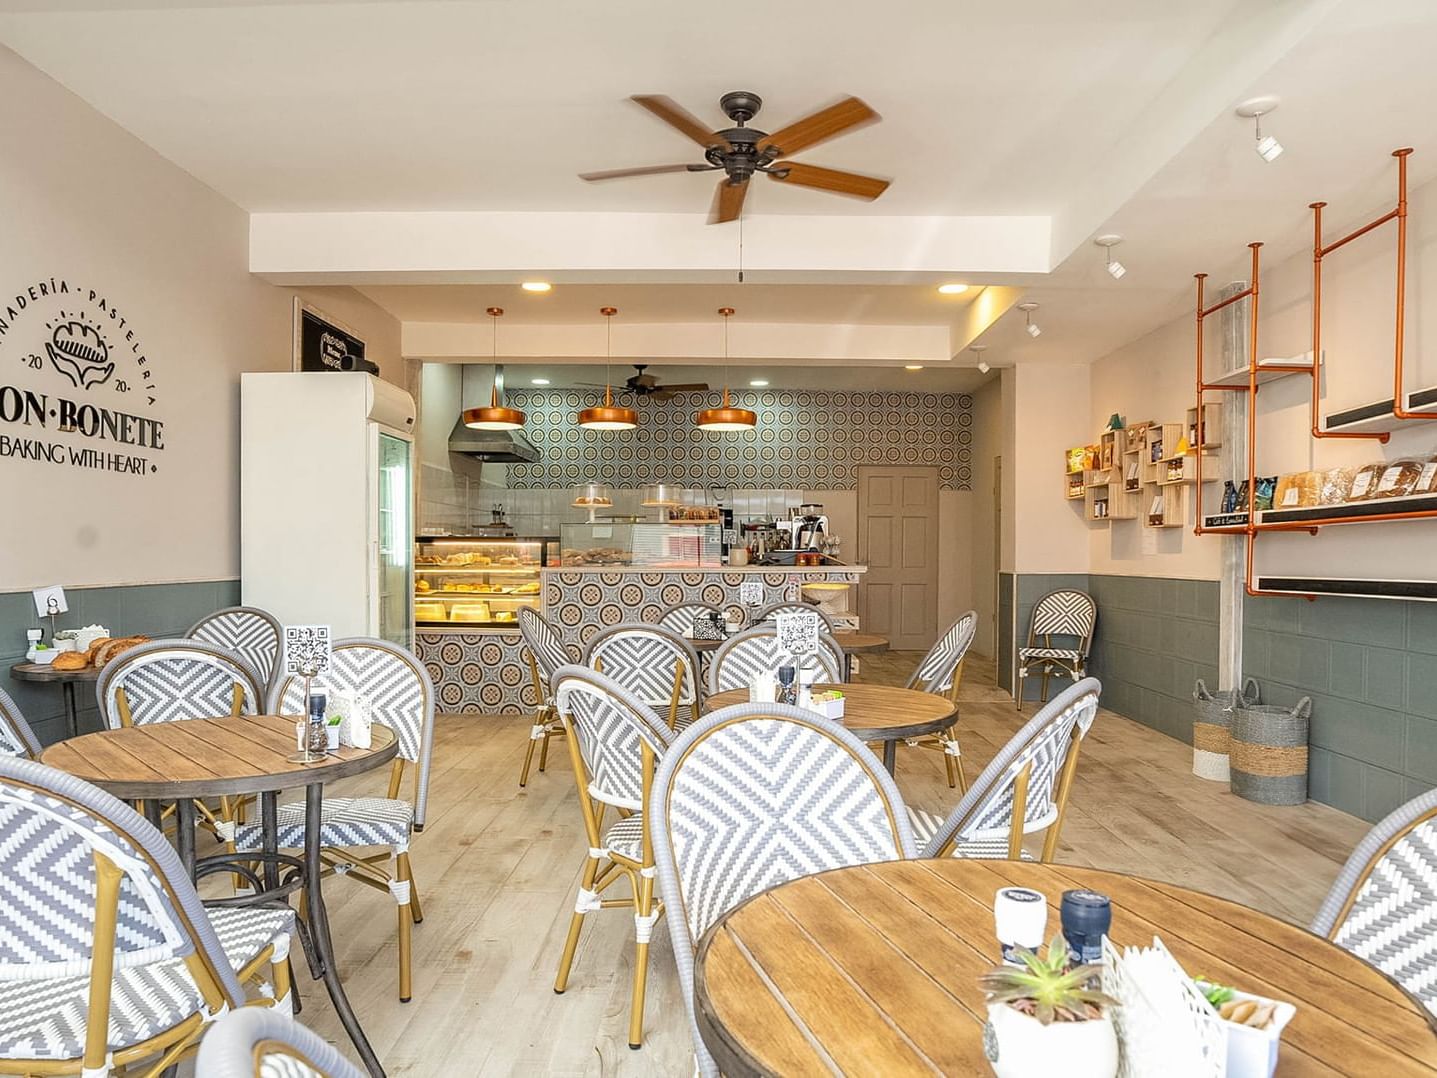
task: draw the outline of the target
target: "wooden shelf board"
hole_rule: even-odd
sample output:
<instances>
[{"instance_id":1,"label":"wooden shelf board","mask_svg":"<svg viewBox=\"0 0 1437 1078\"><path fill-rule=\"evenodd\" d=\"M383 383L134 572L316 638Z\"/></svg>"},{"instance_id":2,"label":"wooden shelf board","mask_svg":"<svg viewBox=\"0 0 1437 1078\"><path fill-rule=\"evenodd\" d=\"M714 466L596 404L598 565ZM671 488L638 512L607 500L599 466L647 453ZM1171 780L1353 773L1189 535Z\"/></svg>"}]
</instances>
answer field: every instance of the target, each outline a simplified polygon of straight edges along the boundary
<instances>
[{"instance_id":1,"label":"wooden shelf board","mask_svg":"<svg viewBox=\"0 0 1437 1078\"><path fill-rule=\"evenodd\" d=\"M1394 398L1386 398L1382 400L1329 413L1324 416L1323 426L1326 432L1345 432L1378 433L1395 431L1414 421L1397 419L1393 414ZM1419 412L1433 420L1437 420L1437 386L1406 392L1404 400L1404 411Z\"/></svg>"},{"instance_id":2,"label":"wooden shelf board","mask_svg":"<svg viewBox=\"0 0 1437 1078\"><path fill-rule=\"evenodd\" d=\"M1311 352L1294 357L1268 357L1258 361L1257 380L1259 384L1301 373L1309 373L1312 368ZM1243 367L1217 376L1209 380L1207 384L1233 386L1246 384L1249 377L1249 368Z\"/></svg>"},{"instance_id":3,"label":"wooden shelf board","mask_svg":"<svg viewBox=\"0 0 1437 1078\"><path fill-rule=\"evenodd\" d=\"M1403 497L1380 499L1336 505L1286 509L1266 510L1259 513L1257 526L1259 530L1300 530L1305 528L1364 523L1379 523L1394 520L1437 519L1437 493Z\"/></svg>"}]
</instances>

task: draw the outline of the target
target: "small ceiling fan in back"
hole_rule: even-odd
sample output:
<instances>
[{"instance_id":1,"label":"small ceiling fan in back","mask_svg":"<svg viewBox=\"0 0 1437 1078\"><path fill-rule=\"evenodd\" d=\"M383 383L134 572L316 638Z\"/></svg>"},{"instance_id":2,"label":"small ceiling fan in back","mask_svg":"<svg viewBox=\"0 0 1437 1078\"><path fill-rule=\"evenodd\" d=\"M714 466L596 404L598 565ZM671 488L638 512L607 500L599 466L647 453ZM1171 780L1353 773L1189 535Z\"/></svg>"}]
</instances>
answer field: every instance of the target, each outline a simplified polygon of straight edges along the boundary
<instances>
[{"instance_id":1,"label":"small ceiling fan in back","mask_svg":"<svg viewBox=\"0 0 1437 1078\"><path fill-rule=\"evenodd\" d=\"M645 374L648 364L631 364L637 372L625 381L624 386L619 392L629 392L641 398L652 399L658 402L667 401L679 393L704 392L709 390L708 383L660 384L657 376ZM583 383L583 385L598 388L608 387L593 383Z\"/></svg>"},{"instance_id":2,"label":"small ceiling fan in back","mask_svg":"<svg viewBox=\"0 0 1437 1078\"><path fill-rule=\"evenodd\" d=\"M718 184L710 223L724 223L740 218L751 178L758 173L777 181L872 200L880 196L890 184L888 180L786 160L790 155L880 118L877 113L861 100L852 96L772 133L747 126L763 106L760 96L748 91L733 91L720 97L720 107L735 126L711 131L703 123L665 95L634 95L631 99L703 147L704 163L645 166L579 174L582 180L595 181L663 173L723 171L725 175Z\"/></svg>"}]
</instances>

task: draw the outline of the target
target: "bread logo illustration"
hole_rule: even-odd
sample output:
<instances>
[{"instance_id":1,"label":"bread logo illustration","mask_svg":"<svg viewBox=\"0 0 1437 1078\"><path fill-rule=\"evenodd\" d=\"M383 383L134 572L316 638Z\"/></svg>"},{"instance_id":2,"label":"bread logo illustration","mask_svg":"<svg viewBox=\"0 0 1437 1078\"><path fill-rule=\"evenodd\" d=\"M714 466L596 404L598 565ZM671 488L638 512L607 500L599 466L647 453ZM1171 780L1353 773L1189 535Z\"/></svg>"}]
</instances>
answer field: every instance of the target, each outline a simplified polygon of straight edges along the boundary
<instances>
[{"instance_id":1,"label":"bread logo illustration","mask_svg":"<svg viewBox=\"0 0 1437 1078\"><path fill-rule=\"evenodd\" d=\"M70 379L78 389L106 383L114 373L115 365L109 359L108 345L97 329L85 323L72 320L55 327L51 340L44 346L55 369Z\"/></svg>"}]
</instances>

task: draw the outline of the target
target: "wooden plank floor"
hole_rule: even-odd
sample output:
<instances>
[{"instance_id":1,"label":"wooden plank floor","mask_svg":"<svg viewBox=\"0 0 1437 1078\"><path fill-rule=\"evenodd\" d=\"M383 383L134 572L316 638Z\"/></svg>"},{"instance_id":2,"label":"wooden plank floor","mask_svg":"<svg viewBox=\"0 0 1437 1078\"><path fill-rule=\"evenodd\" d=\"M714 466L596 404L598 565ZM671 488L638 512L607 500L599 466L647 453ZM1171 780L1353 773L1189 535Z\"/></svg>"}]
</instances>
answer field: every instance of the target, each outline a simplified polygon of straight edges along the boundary
<instances>
[{"instance_id":1,"label":"wooden plank floor","mask_svg":"<svg viewBox=\"0 0 1437 1078\"><path fill-rule=\"evenodd\" d=\"M387 896L337 878L326 883L337 952L350 996L379 1055L391 1075L682 1075L692 1071L690 1045L667 932L661 923L653 937L645 1046L632 1052L626 1042L632 942L632 917L619 909L590 914L566 994L554 995L552 983L586 846L566 752L561 748L522 791L516 782L529 728L528 719L445 715L437 722L427 828L411 846L426 919L414 932L414 999L409 1005L397 1002L394 906ZM1313 802L1293 809L1258 806L1233 797L1224 786L1191 776L1189 747L1119 716L1102 711L1086 742L1058 860L1145 875L1222 895L1305 925L1351 849L1366 830L1364 822ZM992 666L976 661L965 679L960 727L968 776L972 778L1020 724L1011 699L992 684ZM899 786L914 804L941 809L952 803L937 752L899 749ZM304 1022L353 1056L321 986L297 967ZM900 684L918 656L897 654L865 658L859 679ZM373 777L338 784L349 789L375 789L383 780Z\"/></svg>"}]
</instances>

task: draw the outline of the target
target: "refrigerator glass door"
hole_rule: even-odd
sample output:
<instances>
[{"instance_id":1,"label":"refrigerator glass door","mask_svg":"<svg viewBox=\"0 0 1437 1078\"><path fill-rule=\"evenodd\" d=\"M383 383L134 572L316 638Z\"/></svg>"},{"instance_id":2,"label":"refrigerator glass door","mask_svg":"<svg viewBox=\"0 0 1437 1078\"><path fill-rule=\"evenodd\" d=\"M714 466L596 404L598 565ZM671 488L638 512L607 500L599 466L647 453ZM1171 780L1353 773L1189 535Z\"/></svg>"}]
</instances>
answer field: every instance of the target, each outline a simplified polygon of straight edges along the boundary
<instances>
[{"instance_id":1,"label":"refrigerator glass door","mask_svg":"<svg viewBox=\"0 0 1437 1078\"><path fill-rule=\"evenodd\" d=\"M413 597L412 558L414 539L412 523L412 444L404 439L380 431L378 438L378 636L408 648L413 646Z\"/></svg>"}]
</instances>

